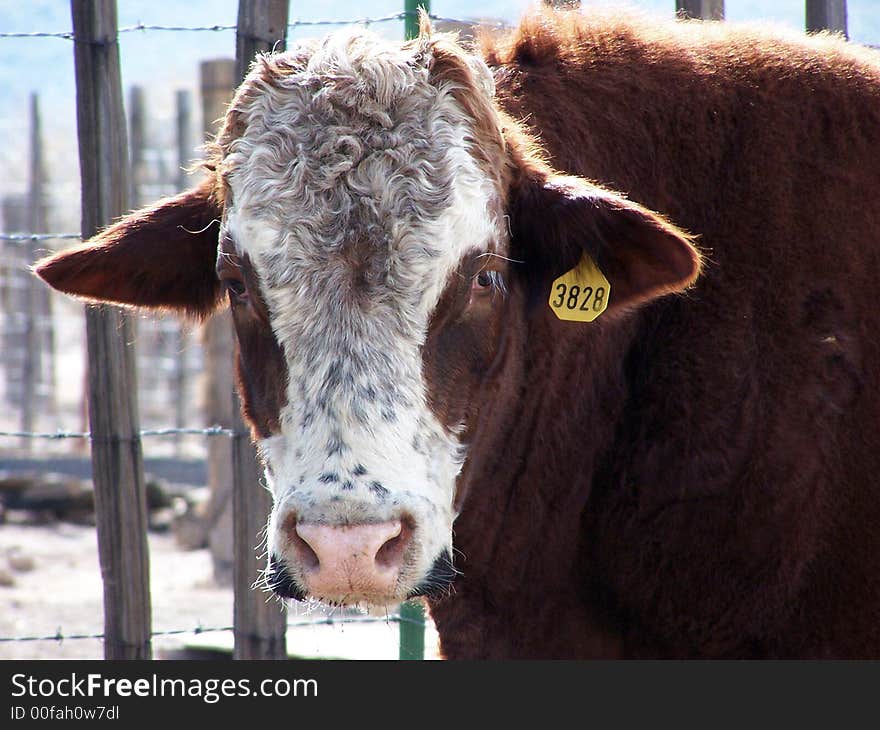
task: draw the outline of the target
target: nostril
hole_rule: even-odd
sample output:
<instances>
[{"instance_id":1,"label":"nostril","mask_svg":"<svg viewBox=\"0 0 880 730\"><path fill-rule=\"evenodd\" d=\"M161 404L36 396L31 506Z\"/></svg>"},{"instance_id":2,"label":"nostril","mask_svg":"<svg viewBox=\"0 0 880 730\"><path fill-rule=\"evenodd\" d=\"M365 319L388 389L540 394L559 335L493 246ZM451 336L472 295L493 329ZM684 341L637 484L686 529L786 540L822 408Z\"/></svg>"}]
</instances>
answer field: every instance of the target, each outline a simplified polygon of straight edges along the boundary
<instances>
[{"instance_id":1,"label":"nostril","mask_svg":"<svg viewBox=\"0 0 880 730\"><path fill-rule=\"evenodd\" d=\"M317 554L311 546L300 536L298 529L294 529L288 533L290 536L290 543L296 556L298 563L308 570L315 570L320 566L320 561Z\"/></svg>"},{"instance_id":2,"label":"nostril","mask_svg":"<svg viewBox=\"0 0 880 730\"><path fill-rule=\"evenodd\" d=\"M307 541L300 533L299 515L292 511L284 520L281 527L283 534L287 535L288 539L288 545L292 550L296 559L297 564L308 570L314 570L318 568L320 564L320 560L317 553Z\"/></svg>"},{"instance_id":3,"label":"nostril","mask_svg":"<svg viewBox=\"0 0 880 730\"><path fill-rule=\"evenodd\" d=\"M402 565L405 554L411 541L413 530L408 521L402 521L400 525L400 532L395 536L385 542L376 553L375 561L378 566L385 568L398 568Z\"/></svg>"}]
</instances>

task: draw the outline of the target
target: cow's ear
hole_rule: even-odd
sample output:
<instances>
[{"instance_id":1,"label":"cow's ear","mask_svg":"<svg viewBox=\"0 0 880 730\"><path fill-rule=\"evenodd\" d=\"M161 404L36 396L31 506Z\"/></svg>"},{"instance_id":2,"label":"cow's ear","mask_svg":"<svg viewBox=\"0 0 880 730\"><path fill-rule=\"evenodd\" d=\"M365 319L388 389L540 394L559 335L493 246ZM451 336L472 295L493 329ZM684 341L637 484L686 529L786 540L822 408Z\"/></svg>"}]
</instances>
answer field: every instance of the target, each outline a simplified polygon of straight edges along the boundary
<instances>
[{"instance_id":1,"label":"cow's ear","mask_svg":"<svg viewBox=\"0 0 880 730\"><path fill-rule=\"evenodd\" d=\"M197 188L159 202L152 206L130 214L89 240L39 261L34 266L35 273L55 289L87 300L155 309L170 309L201 317L210 313L218 303L222 290L215 272L221 206L214 197L212 181L207 181Z\"/></svg>"},{"instance_id":2,"label":"cow's ear","mask_svg":"<svg viewBox=\"0 0 880 730\"><path fill-rule=\"evenodd\" d=\"M560 276L575 265L584 251L590 256L611 284L609 310L638 304L662 295L682 291L695 281L700 272L701 258L690 237L659 215L581 178L557 175L541 180L531 180L512 192L510 213L514 244L518 257L536 262L552 277Z\"/></svg>"}]
</instances>

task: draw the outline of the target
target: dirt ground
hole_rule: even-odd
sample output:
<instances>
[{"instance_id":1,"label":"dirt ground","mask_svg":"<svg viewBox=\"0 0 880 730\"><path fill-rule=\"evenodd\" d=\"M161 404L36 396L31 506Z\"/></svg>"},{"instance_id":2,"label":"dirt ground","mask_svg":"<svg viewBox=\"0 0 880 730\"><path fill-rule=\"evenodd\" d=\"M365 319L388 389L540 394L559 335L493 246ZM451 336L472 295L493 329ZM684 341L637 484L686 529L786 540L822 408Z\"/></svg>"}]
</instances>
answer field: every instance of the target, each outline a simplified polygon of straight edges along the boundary
<instances>
[{"instance_id":1,"label":"dirt ground","mask_svg":"<svg viewBox=\"0 0 880 730\"><path fill-rule=\"evenodd\" d=\"M95 528L60 522L42 526L8 524L0 525L0 640L0 659L103 659L103 645L99 639L75 639L32 641L6 641L11 638L102 633L103 629L102 591ZM233 591L213 584L210 553L206 550L182 551L171 534L150 533L150 549L153 632L232 626ZM399 625L384 620L382 613L359 617L365 623L336 623L332 625L309 625L312 620L326 618L325 610L294 603L288 613L288 653L303 657L373 659L397 659L399 648ZM169 658L169 653L185 647L232 648L232 635L229 631L154 637L152 650L156 658ZM436 658L436 633L430 625L426 634L426 658Z\"/></svg>"}]
</instances>

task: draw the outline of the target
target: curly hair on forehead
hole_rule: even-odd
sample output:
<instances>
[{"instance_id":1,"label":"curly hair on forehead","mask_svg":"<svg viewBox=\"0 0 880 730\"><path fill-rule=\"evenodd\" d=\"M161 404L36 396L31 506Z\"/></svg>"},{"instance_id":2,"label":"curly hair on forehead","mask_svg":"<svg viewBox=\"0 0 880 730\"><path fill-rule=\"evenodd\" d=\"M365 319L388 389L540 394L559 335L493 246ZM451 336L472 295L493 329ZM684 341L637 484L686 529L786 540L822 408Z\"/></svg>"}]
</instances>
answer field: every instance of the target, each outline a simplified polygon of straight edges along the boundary
<instances>
[{"instance_id":1,"label":"curly hair on forehead","mask_svg":"<svg viewBox=\"0 0 880 730\"><path fill-rule=\"evenodd\" d=\"M322 38L303 41L286 52L258 55L230 104L222 126L214 139L205 146L207 152L203 167L216 177L218 199L223 201L229 192L226 178L229 172L223 162L232 144L245 134L253 111L260 108L267 94L304 86L316 96L333 93L332 103L370 119L379 126L389 126L395 107L407 102L419 78L455 100L469 123L467 137L469 151L486 174L497 181L499 190L505 190L519 163L526 158L541 161L540 147L522 125L502 111L494 100L495 86L493 75L481 57L463 48L455 34L433 32L427 15L422 14L419 37L399 45L390 43L364 29L345 29Z\"/></svg>"}]
</instances>

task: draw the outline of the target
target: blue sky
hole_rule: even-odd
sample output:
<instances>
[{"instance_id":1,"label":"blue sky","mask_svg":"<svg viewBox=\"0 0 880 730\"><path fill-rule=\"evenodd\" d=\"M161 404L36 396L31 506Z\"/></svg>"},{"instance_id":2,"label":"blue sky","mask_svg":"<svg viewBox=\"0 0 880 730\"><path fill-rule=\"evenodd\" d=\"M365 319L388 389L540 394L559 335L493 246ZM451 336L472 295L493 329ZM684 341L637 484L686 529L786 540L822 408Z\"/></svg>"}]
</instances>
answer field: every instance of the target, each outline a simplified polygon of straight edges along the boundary
<instances>
[{"instance_id":1,"label":"blue sky","mask_svg":"<svg viewBox=\"0 0 880 730\"><path fill-rule=\"evenodd\" d=\"M39 91L50 172L62 197L75 197L78 180L75 135L75 88L73 82L73 43L58 38L0 39L0 133L6 144L0 146L0 195L25 189L26 138L25 111L30 91ZM171 140L173 125L173 99L176 88L196 89L199 60L234 56L234 32L135 32L122 35L123 85L144 85L151 111L148 133L157 141ZM118 0L120 28L142 23L164 25L235 25L238 0ZM71 29L68 0L0 0L0 32L66 31ZM403 0L370 0L366 2L339 0L306 4L292 1L291 20L376 18L400 12ZM726 14L728 21L765 20L795 28L803 28L804 0L726 0ZM532 3L528 0L434 0L431 10L438 15L457 18L488 17L513 21ZM848 0L850 38L860 42L880 44L880 0ZM629 5L670 18L674 9L674 0L635 0L614 3L584 0L582 6ZM399 22L373 27L391 36L403 35ZM313 35L321 30L302 28L291 35Z\"/></svg>"}]
</instances>

